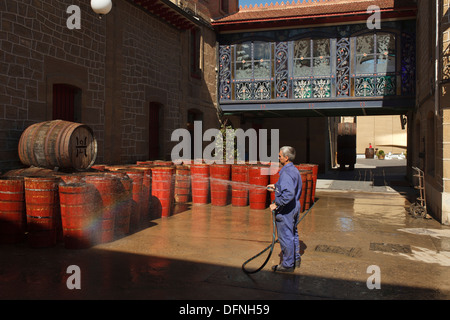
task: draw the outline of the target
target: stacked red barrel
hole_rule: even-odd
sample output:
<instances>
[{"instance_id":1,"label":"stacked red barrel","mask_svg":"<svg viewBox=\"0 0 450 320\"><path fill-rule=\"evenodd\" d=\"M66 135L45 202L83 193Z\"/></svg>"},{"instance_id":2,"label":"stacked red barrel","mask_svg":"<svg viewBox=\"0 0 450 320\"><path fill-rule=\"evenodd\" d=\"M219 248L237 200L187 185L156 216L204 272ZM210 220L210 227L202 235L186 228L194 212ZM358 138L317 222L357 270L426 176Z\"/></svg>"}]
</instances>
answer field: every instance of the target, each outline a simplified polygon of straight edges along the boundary
<instances>
[{"instance_id":1,"label":"stacked red barrel","mask_svg":"<svg viewBox=\"0 0 450 320\"><path fill-rule=\"evenodd\" d=\"M60 203L64 240L64 246L69 249L81 249L88 248L98 243L101 229L102 211L100 201L93 185L84 183L70 183L68 184L60 184L59 189Z\"/></svg>"},{"instance_id":2,"label":"stacked red barrel","mask_svg":"<svg viewBox=\"0 0 450 320\"><path fill-rule=\"evenodd\" d=\"M174 199L176 203L185 203L189 202L190 198L191 182L191 174L190 167L186 165L177 165L175 168L175 182L174 195Z\"/></svg>"},{"instance_id":3,"label":"stacked red barrel","mask_svg":"<svg viewBox=\"0 0 450 320\"><path fill-rule=\"evenodd\" d=\"M256 209L261 210L267 208L267 190L266 188L269 182L269 175L268 171L270 167L262 165L249 165L249 200L251 209Z\"/></svg>"},{"instance_id":4,"label":"stacked red barrel","mask_svg":"<svg viewBox=\"0 0 450 320\"><path fill-rule=\"evenodd\" d=\"M231 166L227 164L210 164L210 174L211 196L211 204L214 206L224 206L228 204L228 195L229 183L231 171Z\"/></svg>"},{"instance_id":5,"label":"stacked red barrel","mask_svg":"<svg viewBox=\"0 0 450 320\"><path fill-rule=\"evenodd\" d=\"M209 181L210 169L208 164L204 163L194 163L190 165L191 173L191 179L192 201L193 204L207 204L209 201Z\"/></svg>"},{"instance_id":6,"label":"stacked red barrel","mask_svg":"<svg viewBox=\"0 0 450 320\"><path fill-rule=\"evenodd\" d=\"M100 221L101 226L99 239L100 243L106 243L114 240L115 219L117 214L116 209L119 186L120 182L118 178L111 175L100 175L96 176L93 175L85 177L86 183L93 186L97 194L97 199L101 200L102 209Z\"/></svg>"},{"instance_id":7,"label":"stacked red barrel","mask_svg":"<svg viewBox=\"0 0 450 320\"><path fill-rule=\"evenodd\" d=\"M26 215L25 196L24 181L23 177L2 177L0 180L0 244L10 244L17 243L23 240L26 230Z\"/></svg>"},{"instance_id":8,"label":"stacked red barrel","mask_svg":"<svg viewBox=\"0 0 450 320\"><path fill-rule=\"evenodd\" d=\"M143 187L144 171L131 167L118 170L128 175L132 181L132 206L130 218L130 231L134 232L138 231L140 224L141 220L141 216L143 205L143 198L144 200L143 191Z\"/></svg>"},{"instance_id":9,"label":"stacked red barrel","mask_svg":"<svg viewBox=\"0 0 450 320\"><path fill-rule=\"evenodd\" d=\"M156 166L152 168L152 207L157 218L158 217L169 217L172 212L174 189L172 180L175 169L175 166Z\"/></svg>"},{"instance_id":10,"label":"stacked red barrel","mask_svg":"<svg viewBox=\"0 0 450 320\"><path fill-rule=\"evenodd\" d=\"M234 164L232 167L232 172L231 176L232 182L232 205L240 207L247 206L248 202L248 181L249 177L248 174L249 168L247 164Z\"/></svg>"},{"instance_id":11,"label":"stacked red barrel","mask_svg":"<svg viewBox=\"0 0 450 320\"><path fill-rule=\"evenodd\" d=\"M87 248L94 245L115 240L141 229L152 218L168 217L177 213L175 204L210 204L214 206L227 206L231 202L232 206L244 207L249 205L250 209L264 210L268 207L270 194L270 201L274 200L274 193L267 193L266 185L275 184L279 178L279 166L240 164L221 164L193 163L189 165L176 165L171 161L140 161L133 165L95 165L91 171L60 174L48 169L34 168L12 170L0 178L0 243L14 243L22 240L27 236L31 247L46 247L55 245L58 239L63 240L66 248ZM303 211L309 209L315 200L318 165L300 163L297 167L302 178L303 186L302 195L299 200Z\"/></svg>"},{"instance_id":12,"label":"stacked red barrel","mask_svg":"<svg viewBox=\"0 0 450 320\"><path fill-rule=\"evenodd\" d=\"M48 247L56 245L57 235L61 233L60 207L58 189L59 178L50 176L48 177L25 177L25 193L28 239L31 247Z\"/></svg>"}]
</instances>

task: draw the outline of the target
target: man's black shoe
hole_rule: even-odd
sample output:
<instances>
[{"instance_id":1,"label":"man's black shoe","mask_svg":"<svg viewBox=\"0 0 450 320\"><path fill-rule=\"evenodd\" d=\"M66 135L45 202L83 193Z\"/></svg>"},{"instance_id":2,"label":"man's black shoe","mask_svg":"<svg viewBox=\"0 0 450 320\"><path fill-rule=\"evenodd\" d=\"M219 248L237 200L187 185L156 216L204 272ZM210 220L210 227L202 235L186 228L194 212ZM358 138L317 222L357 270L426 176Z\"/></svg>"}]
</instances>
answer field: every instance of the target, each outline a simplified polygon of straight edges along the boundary
<instances>
[{"instance_id":1,"label":"man's black shoe","mask_svg":"<svg viewBox=\"0 0 450 320\"><path fill-rule=\"evenodd\" d=\"M294 267L288 268L286 268L281 265L276 265L272 267L272 270L275 272L280 272L289 273L294 271Z\"/></svg>"}]
</instances>

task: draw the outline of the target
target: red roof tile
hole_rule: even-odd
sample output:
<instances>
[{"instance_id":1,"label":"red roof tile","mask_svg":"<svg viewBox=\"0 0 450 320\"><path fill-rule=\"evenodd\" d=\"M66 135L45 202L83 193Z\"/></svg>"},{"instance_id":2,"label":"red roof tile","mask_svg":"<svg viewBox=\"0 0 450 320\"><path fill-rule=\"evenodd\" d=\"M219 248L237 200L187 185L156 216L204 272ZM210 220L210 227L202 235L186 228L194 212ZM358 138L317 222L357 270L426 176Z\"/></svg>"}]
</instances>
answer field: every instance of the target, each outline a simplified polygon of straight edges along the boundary
<instances>
[{"instance_id":1,"label":"red roof tile","mask_svg":"<svg viewBox=\"0 0 450 320\"><path fill-rule=\"evenodd\" d=\"M240 7L240 10L236 13L213 21L213 25L218 25L245 22L253 22L275 20L290 18L322 17L329 15L363 14L367 12L369 6L374 5L380 7L381 11L390 10L388 11L407 9L416 9L415 1L407 0L316 0L307 2L293 1L291 2L279 2L251 7Z\"/></svg>"}]
</instances>

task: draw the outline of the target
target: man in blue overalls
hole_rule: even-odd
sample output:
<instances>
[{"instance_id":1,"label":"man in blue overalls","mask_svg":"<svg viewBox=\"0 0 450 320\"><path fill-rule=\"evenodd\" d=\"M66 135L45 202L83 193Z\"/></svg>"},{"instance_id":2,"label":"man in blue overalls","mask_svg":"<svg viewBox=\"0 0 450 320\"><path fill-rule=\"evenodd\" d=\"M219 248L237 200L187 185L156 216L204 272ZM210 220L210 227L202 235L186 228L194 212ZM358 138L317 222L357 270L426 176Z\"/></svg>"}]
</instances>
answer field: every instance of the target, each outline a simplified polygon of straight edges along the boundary
<instances>
[{"instance_id":1,"label":"man in blue overalls","mask_svg":"<svg viewBox=\"0 0 450 320\"><path fill-rule=\"evenodd\" d=\"M299 238L297 228L297 222L299 217L300 205L299 201L302 188L302 182L300 174L298 170L293 164L296 152L294 148L287 146L280 148L279 157L279 161L282 167L279 173L279 179L276 184L267 186L269 190L275 191L275 202L270 205L270 210L275 211L276 222L278 237L282 253L282 263L271 268L278 272L293 272L295 268L300 266L300 261Z\"/></svg>"}]
</instances>

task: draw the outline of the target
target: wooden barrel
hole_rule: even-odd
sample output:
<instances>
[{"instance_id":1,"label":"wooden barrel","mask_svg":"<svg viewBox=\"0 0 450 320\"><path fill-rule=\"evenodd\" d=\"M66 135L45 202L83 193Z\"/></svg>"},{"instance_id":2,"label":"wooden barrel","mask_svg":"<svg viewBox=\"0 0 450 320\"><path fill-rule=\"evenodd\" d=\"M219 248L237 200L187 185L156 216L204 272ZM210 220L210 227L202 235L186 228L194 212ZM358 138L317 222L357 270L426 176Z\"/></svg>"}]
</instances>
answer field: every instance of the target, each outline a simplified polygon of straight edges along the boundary
<instances>
[{"instance_id":1,"label":"wooden barrel","mask_svg":"<svg viewBox=\"0 0 450 320\"><path fill-rule=\"evenodd\" d=\"M153 162L152 160L152 165L155 166L172 166L175 164L171 161L159 160L154 160Z\"/></svg>"},{"instance_id":2,"label":"wooden barrel","mask_svg":"<svg viewBox=\"0 0 450 320\"><path fill-rule=\"evenodd\" d=\"M117 203L115 208L114 238L119 239L129 234L130 230L130 220L132 205L132 181L126 173L121 172L117 171L109 172L107 174L118 178L120 183L117 187Z\"/></svg>"},{"instance_id":3,"label":"wooden barrel","mask_svg":"<svg viewBox=\"0 0 450 320\"><path fill-rule=\"evenodd\" d=\"M305 207L306 199L308 192L307 193L308 183L308 174L311 178L312 174L312 171L310 170L305 170L299 169L300 175L301 175L302 185L302 189L299 201L300 203L300 212L304 212L305 211Z\"/></svg>"},{"instance_id":4,"label":"wooden barrel","mask_svg":"<svg viewBox=\"0 0 450 320\"><path fill-rule=\"evenodd\" d=\"M266 188L268 184L269 180L269 175L262 174L262 170L268 168L268 166L257 165L253 165L249 167L249 184L253 186L249 186L249 200L251 209L256 209L261 210L266 208L267 200L267 190Z\"/></svg>"},{"instance_id":5,"label":"wooden barrel","mask_svg":"<svg viewBox=\"0 0 450 320\"><path fill-rule=\"evenodd\" d=\"M190 192L190 183L191 185L190 176L190 167L186 165L177 165L175 169L175 178L174 195L174 199L176 203L185 203L189 202Z\"/></svg>"},{"instance_id":6,"label":"wooden barrel","mask_svg":"<svg viewBox=\"0 0 450 320\"><path fill-rule=\"evenodd\" d=\"M243 206L247 206L248 200L248 165L244 164L234 164L232 167L231 177L232 183L232 206L236 206L238 207Z\"/></svg>"},{"instance_id":7,"label":"wooden barrel","mask_svg":"<svg viewBox=\"0 0 450 320\"><path fill-rule=\"evenodd\" d=\"M144 171L132 168L128 168L124 169L117 170L120 172L124 172L129 176L132 181L132 207L130 217L130 232L137 232L140 228L141 215L143 204L143 199L142 188L144 176Z\"/></svg>"},{"instance_id":8,"label":"wooden barrel","mask_svg":"<svg viewBox=\"0 0 450 320\"><path fill-rule=\"evenodd\" d=\"M50 176L56 174L56 172L52 170L44 168L32 167L27 167L29 168L25 168L10 170L8 171L3 174L4 177L18 177L35 176L33 177L42 176Z\"/></svg>"},{"instance_id":9,"label":"wooden barrel","mask_svg":"<svg viewBox=\"0 0 450 320\"><path fill-rule=\"evenodd\" d=\"M304 163L306 164L300 164L295 166L300 170L311 170L312 172L312 176L311 174L312 179L311 192L311 203L313 204L315 201L315 195L317 182L319 166L318 164L310 164Z\"/></svg>"},{"instance_id":10,"label":"wooden barrel","mask_svg":"<svg viewBox=\"0 0 450 320\"><path fill-rule=\"evenodd\" d=\"M58 185L60 179L56 177L25 177L25 191L26 211L27 221L28 241L30 246L35 248L48 247L56 245L57 237L61 230L61 224L59 200Z\"/></svg>"},{"instance_id":11,"label":"wooden barrel","mask_svg":"<svg viewBox=\"0 0 450 320\"><path fill-rule=\"evenodd\" d=\"M0 180L0 244L11 244L23 241L26 230L26 209L25 202L24 179L19 177L2 177Z\"/></svg>"},{"instance_id":12,"label":"wooden barrel","mask_svg":"<svg viewBox=\"0 0 450 320\"><path fill-rule=\"evenodd\" d=\"M211 204L211 205L216 206L224 206L228 204L228 193L229 185L231 170L231 166L227 164L211 164L210 167Z\"/></svg>"},{"instance_id":13,"label":"wooden barrel","mask_svg":"<svg viewBox=\"0 0 450 320\"><path fill-rule=\"evenodd\" d=\"M209 164L197 164L195 163L190 165L191 171L191 179L192 201L193 204L208 204L209 186Z\"/></svg>"},{"instance_id":14,"label":"wooden barrel","mask_svg":"<svg viewBox=\"0 0 450 320\"><path fill-rule=\"evenodd\" d=\"M356 135L356 131L357 127L356 128L356 123L339 123L338 126L338 135Z\"/></svg>"},{"instance_id":15,"label":"wooden barrel","mask_svg":"<svg viewBox=\"0 0 450 320\"><path fill-rule=\"evenodd\" d=\"M97 154L97 142L91 129L87 126L82 124L60 120L53 120L34 124L30 126L23 132L19 141L18 149L19 157L22 163L26 165L52 169L56 167L67 169L84 170L89 168L94 164Z\"/></svg>"},{"instance_id":16,"label":"wooden barrel","mask_svg":"<svg viewBox=\"0 0 450 320\"><path fill-rule=\"evenodd\" d=\"M132 168L143 171L142 192L141 205L140 222L141 226L145 227L149 224L152 205L152 169L150 166L136 165L137 166L132 166Z\"/></svg>"},{"instance_id":17,"label":"wooden barrel","mask_svg":"<svg viewBox=\"0 0 450 320\"><path fill-rule=\"evenodd\" d=\"M366 148L365 151L365 158L368 159L374 159L374 154L375 156L374 149L375 148Z\"/></svg>"},{"instance_id":18,"label":"wooden barrel","mask_svg":"<svg viewBox=\"0 0 450 320\"><path fill-rule=\"evenodd\" d=\"M70 249L81 249L88 248L98 243L101 232L101 216L102 212L100 202L92 185L84 183L78 183L68 184L60 183L59 188L61 215L65 248Z\"/></svg>"},{"instance_id":19,"label":"wooden barrel","mask_svg":"<svg viewBox=\"0 0 450 320\"><path fill-rule=\"evenodd\" d=\"M163 167L165 166L156 166L152 168L152 200L154 212L157 217L168 217L172 214L172 210L173 198L174 190L172 180L175 170L174 166Z\"/></svg>"},{"instance_id":20,"label":"wooden barrel","mask_svg":"<svg viewBox=\"0 0 450 320\"><path fill-rule=\"evenodd\" d=\"M92 185L98 194L98 198L100 198L102 206L101 215L101 230L99 238L100 243L106 243L114 240L114 229L116 214L116 208L118 201L119 178L105 174L103 175L89 175L84 178L85 183Z\"/></svg>"}]
</instances>

